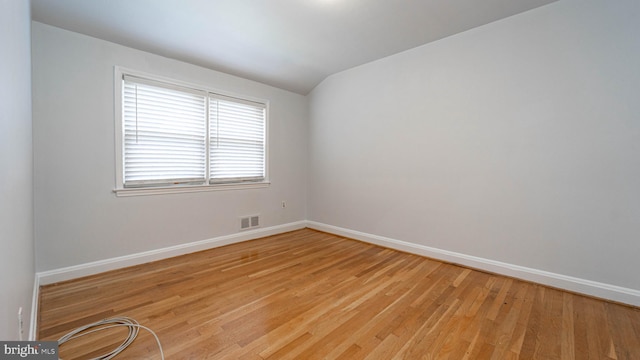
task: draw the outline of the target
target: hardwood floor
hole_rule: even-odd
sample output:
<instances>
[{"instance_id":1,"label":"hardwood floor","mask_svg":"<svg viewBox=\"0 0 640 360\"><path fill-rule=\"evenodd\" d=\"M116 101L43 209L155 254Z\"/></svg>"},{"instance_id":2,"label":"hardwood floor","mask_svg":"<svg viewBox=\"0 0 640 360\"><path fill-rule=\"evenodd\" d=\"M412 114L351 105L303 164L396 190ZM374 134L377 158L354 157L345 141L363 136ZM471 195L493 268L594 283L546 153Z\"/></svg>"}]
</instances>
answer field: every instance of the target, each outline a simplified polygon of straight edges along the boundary
<instances>
[{"instance_id":1,"label":"hardwood floor","mask_svg":"<svg viewBox=\"0 0 640 360\"><path fill-rule=\"evenodd\" d=\"M162 343L166 359L606 359L640 359L640 309L585 297L509 278L481 272L324 233L305 229L293 232L205 251L43 287L40 293L39 340L54 340L77 327L113 316L129 316L154 330ZM60 346L62 359L80 359L98 355L116 347L126 336L127 330L120 328L92 334ZM150 334L141 329L137 339L117 359L160 359L157 346Z\"/></svg>"}]
</instances>

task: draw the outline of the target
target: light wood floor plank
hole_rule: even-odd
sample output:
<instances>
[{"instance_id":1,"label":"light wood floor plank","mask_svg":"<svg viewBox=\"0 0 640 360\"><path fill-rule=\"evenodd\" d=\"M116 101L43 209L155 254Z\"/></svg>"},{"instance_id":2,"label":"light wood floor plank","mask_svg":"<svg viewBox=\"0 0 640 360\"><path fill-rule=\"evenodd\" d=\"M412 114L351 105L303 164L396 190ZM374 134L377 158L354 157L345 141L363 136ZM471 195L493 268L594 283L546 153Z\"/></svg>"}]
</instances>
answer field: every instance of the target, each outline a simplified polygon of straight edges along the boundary
<instances>
[{"instance_id":1,"label":"light wood floor plank","mask_svg":"<svg viewBox=\"0 0 640 360\"><path fill-rule=\"evenodd\" d=\"M368 359L640 359L640 309L586 297L514 279L478 271L307 229L296 231L42 287L40 293L39 340L54 340L77 327L112 316L129 316L154 330L160 338L167 359ZM125 329L112 329L72 341L60 347L62 359L82 359L99 355L117 346L125 338ZM117 358L122 359L159 359L153 336L142 330L133 344Z\"/></svg>"}]
</instances>

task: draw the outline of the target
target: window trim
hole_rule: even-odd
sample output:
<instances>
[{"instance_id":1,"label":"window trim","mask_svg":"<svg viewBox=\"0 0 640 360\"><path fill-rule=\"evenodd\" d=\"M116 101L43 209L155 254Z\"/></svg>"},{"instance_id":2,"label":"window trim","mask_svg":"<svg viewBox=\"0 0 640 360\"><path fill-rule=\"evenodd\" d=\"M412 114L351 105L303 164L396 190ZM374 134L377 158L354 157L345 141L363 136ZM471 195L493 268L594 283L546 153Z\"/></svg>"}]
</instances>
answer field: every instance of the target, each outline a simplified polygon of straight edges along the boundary
<instances>
[{"instance_id":1,"label":"window trim","mask_svg":"<svg viewBox=\"0 0 640 360\"><path fill-rule=\"evenodd\" d=\"M240 95L201 85L186 82L119 66L114 66L114 116L115 122L114 136L115 144L115 187L113 191L118 197L125 196L157 195L162 194L230 190L265 188L270 185L269 170L269 101L244 95ZM232 98L241 101L264 104L265 108L265 152L264 157L265 175L263 181L255 181L210 183L196 184L184 184L141 187L124 187L124 154L123 99L124 95L122 83L125 75L164 83L201 92L213 93L220 96Z\"/></svg>"}]
</instances>

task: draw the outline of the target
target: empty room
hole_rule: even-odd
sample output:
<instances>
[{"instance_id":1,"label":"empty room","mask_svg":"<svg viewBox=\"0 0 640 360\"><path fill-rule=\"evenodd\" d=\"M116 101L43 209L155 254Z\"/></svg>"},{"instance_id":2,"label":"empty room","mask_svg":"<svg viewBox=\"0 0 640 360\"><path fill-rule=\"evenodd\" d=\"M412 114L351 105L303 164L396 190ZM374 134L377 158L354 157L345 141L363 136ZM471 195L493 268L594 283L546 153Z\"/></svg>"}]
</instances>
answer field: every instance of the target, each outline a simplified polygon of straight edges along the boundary
<instances>
[{"instance_id":1,"label":"empty room","mask_svg":"<svg viewBox=\"0 0 640 360\"><path fill-rule=\"evenodd\" d=\"M633 0L416 0L0 0L0 61L4 74L0 87L0 310L0 352L52 345L63 359L640 359L640 2Z\"/></svg>"}]
</instances>

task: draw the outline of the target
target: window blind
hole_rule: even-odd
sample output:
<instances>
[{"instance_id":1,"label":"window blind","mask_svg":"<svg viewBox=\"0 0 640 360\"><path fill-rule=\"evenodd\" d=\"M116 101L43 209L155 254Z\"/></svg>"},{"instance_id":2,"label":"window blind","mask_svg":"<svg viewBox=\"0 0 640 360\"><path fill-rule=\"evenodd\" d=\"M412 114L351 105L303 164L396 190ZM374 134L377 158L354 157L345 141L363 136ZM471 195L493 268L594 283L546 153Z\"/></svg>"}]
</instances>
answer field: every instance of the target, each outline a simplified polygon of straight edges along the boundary
<instances>
[{"instance_id":1,"label":"window blind","mask_svg":"<svg viewBox=\"0 0 640 360\"><path fill-rule=\"evenodd\" d=\"M154 186L195 185L259 182L266 179L266 118L267 104L209 92L131 75L123 74L122 91L122 150L123 188L141 188Z\"/></svg>"},{"instance_id":2,"label":"window blind","mask_svg":"<svg viewBox=\"0 0 640 360\"><path fill-rule=\"evenodd\" d=\"M217 183L251 181L258 181L265 179L265 113L266 109L264 104L221 96L216 94L209 94L210 154L209 158L210 164L210 183Z\"/></svg>"},{"instance_id":3,"label":"window blind","mask_svg":"<svg viewBox=\"0 0 640 360\"><path fill-rule=\"evenodd\" d=\"M192 91L147 80L125 76L123 83L123 122L124 186L128 187L205 182L206 176L206 96Z\"/></svg>"}]
</instances>

